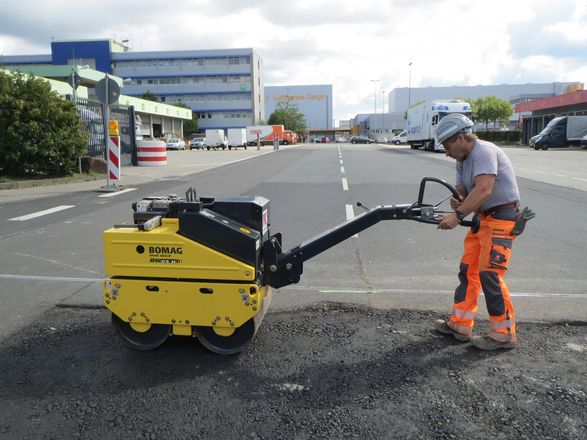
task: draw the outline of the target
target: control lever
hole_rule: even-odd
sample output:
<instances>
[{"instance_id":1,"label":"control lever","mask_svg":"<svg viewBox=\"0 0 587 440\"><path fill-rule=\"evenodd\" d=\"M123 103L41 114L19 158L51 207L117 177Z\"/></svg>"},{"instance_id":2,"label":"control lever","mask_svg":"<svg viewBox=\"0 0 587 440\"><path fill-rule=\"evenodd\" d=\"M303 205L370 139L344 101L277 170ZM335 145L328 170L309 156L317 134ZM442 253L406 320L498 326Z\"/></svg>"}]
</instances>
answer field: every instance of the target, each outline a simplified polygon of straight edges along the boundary
<instances>
[{"instance_id":1,"label":"control lever","mask_svg":"<svg viewBox=\"0 0 587 440\"><path fill-rule=\"evenodd\" d=\"M362 208L366 211L368 211L371 209L369 208L360 202L357 202L357 206Z\"/></svg>"}]
</instances>

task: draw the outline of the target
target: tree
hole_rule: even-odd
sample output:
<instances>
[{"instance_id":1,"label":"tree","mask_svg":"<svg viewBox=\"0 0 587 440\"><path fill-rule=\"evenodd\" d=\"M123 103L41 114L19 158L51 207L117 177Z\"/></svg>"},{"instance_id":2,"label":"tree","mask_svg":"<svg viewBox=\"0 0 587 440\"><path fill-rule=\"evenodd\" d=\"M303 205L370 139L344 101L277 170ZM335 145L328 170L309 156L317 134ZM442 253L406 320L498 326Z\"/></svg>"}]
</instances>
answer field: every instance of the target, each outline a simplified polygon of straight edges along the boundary
<instances>
[{"instance_id":1,"label":"tree","mask_svg":"<svg viewBox=\"0 0 587 440\"><path fill-rule=\"evenodd\" d=\"M193 134L197 131L198 127L198 121L196 117L195 113L192 112L192 116L191 120L183 122L183 137L187 137ZM189 106L184 103L176 103L171 105L191 110Z\"/></svg>"},{"instance_id":2,"label":"tree","mask_svg":"<svg viewBox=\"0 0 587 440\"><path fill-rule=\"evenodd\" d=\"M302 133L306 131L307 123L305 116L299 111L297 104L293 103L291 98L279 101L274 112L270 116L267 122L270 125L284 125L285 130L291 130L297 133Z\"/></svg>"},{"instance_id":3,"label":"tree","mask_svg":"<svg viewBox=\"0 0 587 440\"><path fill-rule=\"evenodd\" d=\"M30 177L41 176L52 177L72 175L78 167L78 157L87 152L87 136L74 103L63 99L57 93L52 91L48 82L19 72L7 73L0 71L0 175L15 177Z\"/></svg>"},{"instance_id":4,"label":"tree","mask_svg":"<svg viewBox=\"0 0 587 440\"><path fill-rule=\"evenodd\" d=\"M155 102L160 102L160 99L149 90L145 91L140 97L142 99Z\"/></svg>"},{"instance_id":5,"label":"tree","mask_svg":"<svg viewBox=\"0 0 587 440\"><path fill-rule=\"evenodd\" d=\"M507 122L508 118L513 114L513 107L509 102L494 96L488 96L486 97L480 97L474 101L473 110L473 118L477 121L485 122L486 130L488 130L488 122L492 120L495 128L497 121L503 122Z\"/></svg>"}]
</instances>

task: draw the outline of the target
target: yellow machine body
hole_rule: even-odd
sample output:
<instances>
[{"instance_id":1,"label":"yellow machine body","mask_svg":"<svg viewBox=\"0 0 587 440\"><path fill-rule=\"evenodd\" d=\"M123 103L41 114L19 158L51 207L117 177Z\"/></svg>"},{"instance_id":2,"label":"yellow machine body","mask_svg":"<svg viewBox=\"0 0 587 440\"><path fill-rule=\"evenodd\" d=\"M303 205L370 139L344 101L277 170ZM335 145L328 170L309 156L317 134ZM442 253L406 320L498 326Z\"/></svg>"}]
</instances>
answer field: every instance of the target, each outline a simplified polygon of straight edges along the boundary
<instances>
[{"instance_id":1,"label":"yellow machine body","mask_svg":"<svg viewBox=\"0 0 587 440\"><path fill-rule=\"evenodd\" d=\"M149 231L141 231L134 227L116 227L104 231L105 270L112 276L103 283L104 303L109 310L124 322L128 322L135 332L145 332L154 324L167 324L172 326L172 333L178 335L192 335L194 326L212 327L219 336L228 336L237 328L258 315L261 319L270 302L271 287L255 284L255 268L178 234L178 220L164 218L161 225Z\"/></svg>"},{"instance_id":2,"label":"yellow machine body","mask_svg":"<svg viewBox=\"0 0 587 440\"><path fill-rule=\"evenodd\" d=\"M178 219L162 218L162 225L149 231L141 231L135 227L126 228L122 227L108 229L104 233L105 272L111 276L120 277L147 278L197 279L253 282L256 276L255 268L244 263L178 234Z\"/></svg>"}]
</instances>

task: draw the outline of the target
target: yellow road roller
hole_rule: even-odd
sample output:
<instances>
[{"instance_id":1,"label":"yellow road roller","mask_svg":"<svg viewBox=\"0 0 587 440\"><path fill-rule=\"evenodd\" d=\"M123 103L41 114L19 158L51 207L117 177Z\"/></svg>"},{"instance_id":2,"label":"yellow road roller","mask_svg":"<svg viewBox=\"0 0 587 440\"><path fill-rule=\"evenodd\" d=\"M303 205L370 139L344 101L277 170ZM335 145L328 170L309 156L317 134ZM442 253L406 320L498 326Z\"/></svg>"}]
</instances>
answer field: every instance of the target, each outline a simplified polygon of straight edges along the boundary
<instances>
[{"instance_id":1,"label":"yellow road roller","mask_svg":"<svg viewBox=\"0 0 587 440\"><path fill-rule=\"evenodd\" d=\"M211 352L224 355L238 353L253 339L270 304L272 289L299 282L305 261L380 221L405 219L437 224L437 215L444 213L437 204L423 204L425 185L430 181L439 183L450 190L450 196L458 196L455 189L443 180L425 177L421 182L418 200L412 204L384 205L373 208L287 251L283 251L281 233L270 235L270 201L260 196L241 196L218 198L198 197L191 187L182 199L172 195L164 197L147 197L133 204L133 224L118 224L104 232L105 271L110 277L103 282L103 297L105 305L112 313L112 322L123 341L133 349L148 350L158 347L171 335L194 336ZM472 221L461 221L464 226L478 227L478 220L475 216Z\"/></svg>"}]
</instances>

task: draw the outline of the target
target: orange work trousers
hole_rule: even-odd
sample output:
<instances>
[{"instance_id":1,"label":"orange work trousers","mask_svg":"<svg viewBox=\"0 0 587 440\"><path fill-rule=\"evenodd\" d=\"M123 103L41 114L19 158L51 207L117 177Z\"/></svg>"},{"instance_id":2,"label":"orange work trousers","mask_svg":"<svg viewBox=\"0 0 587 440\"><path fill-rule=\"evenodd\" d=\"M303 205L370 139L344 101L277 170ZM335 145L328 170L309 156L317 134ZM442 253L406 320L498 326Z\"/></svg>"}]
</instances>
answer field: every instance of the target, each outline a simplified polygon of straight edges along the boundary
<instances>
[{"instance_id":1,"label":"orange work trousers","mask_svg":"<svg viewBox=\"0 0 587 440\"><path fill-rule=\"evenodd\" d=\"M502 220L489 216L480 215L480 230L474 235L469 229L464 242L464 251L460 264L459 279L460 283L455 291L453 311L448 325L454 330L464 335L470 336L474 325L474 321L478 308L478 298L482 287L485 296L490 322L490 330L487 336L499 342L516 342L515 314L508 287L504 280L511 256L512 244L517 236L509 234L516 222L509 220Z\"/></svg>"}]
</instances>

